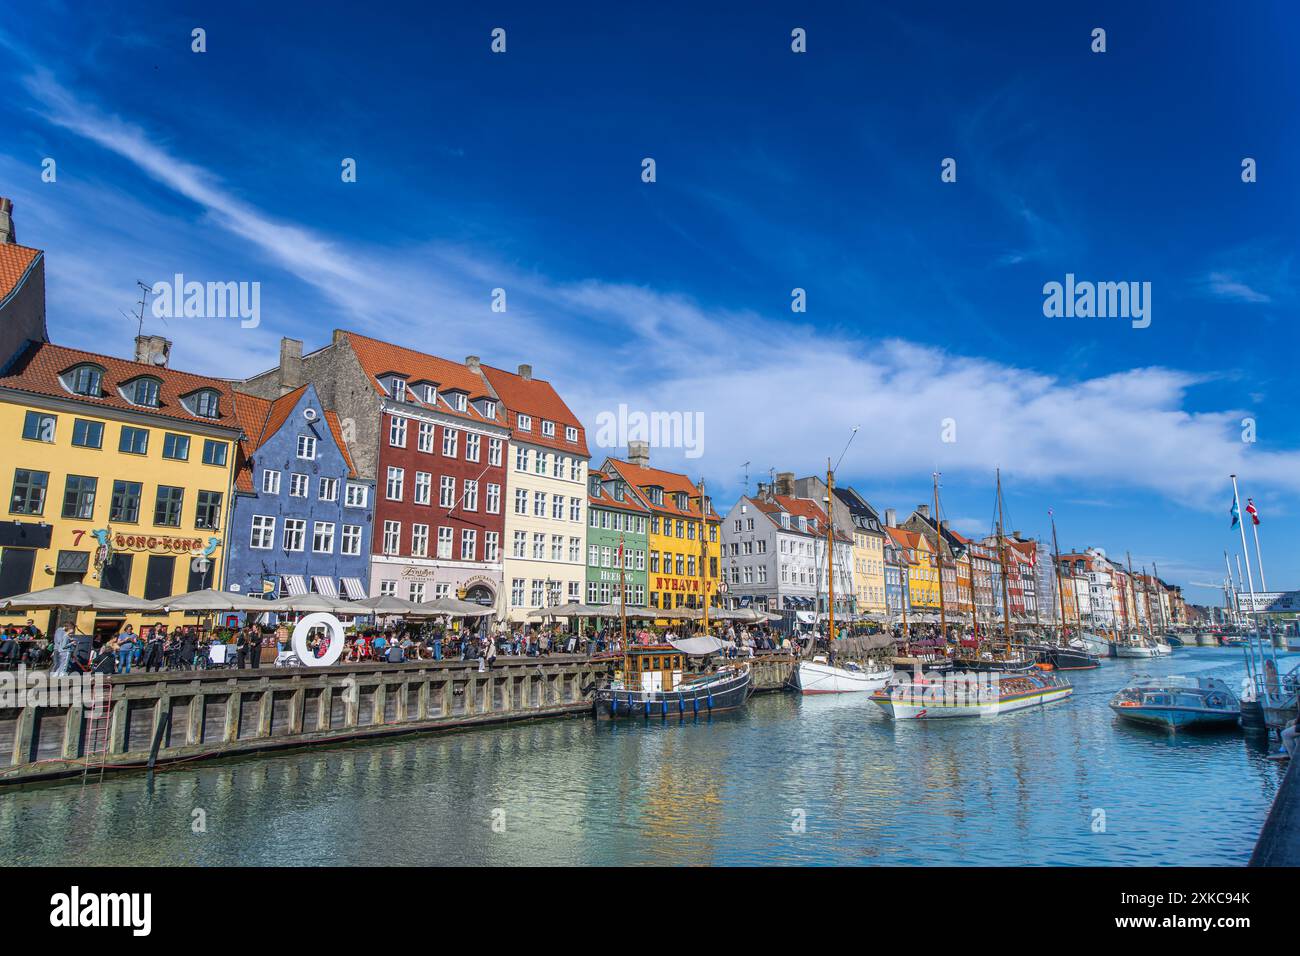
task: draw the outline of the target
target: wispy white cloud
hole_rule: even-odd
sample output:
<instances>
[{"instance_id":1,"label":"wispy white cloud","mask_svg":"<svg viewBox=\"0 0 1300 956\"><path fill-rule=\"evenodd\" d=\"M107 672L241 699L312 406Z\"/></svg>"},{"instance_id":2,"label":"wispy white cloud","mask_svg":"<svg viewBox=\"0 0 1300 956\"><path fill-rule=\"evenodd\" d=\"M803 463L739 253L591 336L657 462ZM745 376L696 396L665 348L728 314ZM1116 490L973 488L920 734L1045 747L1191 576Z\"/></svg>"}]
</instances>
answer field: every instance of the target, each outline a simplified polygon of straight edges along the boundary
<instances>
[{"instance_id":1,"label":"wispy white cloud","mask_svg":"<svg viewBox=\"0 0 1300 956\"><path fill-rule=\"evenodd\" d=\"M272 216L139 124L85 103L48 73L36 71L23 82L48 120L134 164L144 175L194 204L203 222L292 277L302 288L254 334L224 340L207 329L196 340L194 364L219 375L257 371L275 354L274 341L281 332L305 338L309 349L325 342L329 320L454 358L473 353L504 367L525 360L558 384L586 422L624 402L636 410L699 411L705 415L704 459L689 466L731 483L744 460L756 475L769 468L817 471L841 447L851 425L863 426L843 469L854 476L887 478L929 473L989 475L1001 465L1019 480L1150 490L1179 502L1210 509L1220 507L1225 474L1248 471L1261 487L1300 492L1300 453L1264 450L1239 441L1239 409L1189 412L1188 394L1205 379L1174 369L1147 366L1077 381L901 339L865 340L744 310L716 307L687 295L629 283L556 279L462 246L435 243L403 248L370 247ZM88 304L108 285L94 252L49 262L51 289L80 284L73 297ZM160 262L160 235L192 243L192 224L146 217L115 244L149 246L149 262ZM1039 245L1057 240L1037 216L1022 209ZM490 289L500 286L509 294L509 312L490 312ZM129 195L107 192L90 202L130 204ZM944 441L945 421L955 423L956 441ZM680 453L665 451L666 462L682 461ZM168 334L197 335L188 328Z\"/></svg>"},{"instance_id":2,"label":"wispy white cloud","mask_svg":"<svg viewBox=\"0 0 1300 956\"><path fill-rule=\"evenodd\" d=\"M1265 303L1273 301L1271 296L1257 290L1229 274L1221 272L1211 272L1204 280L1206 286L1211 293L1221 298L1229 299L1251 303Z\"/></svg>"}]
</instances>

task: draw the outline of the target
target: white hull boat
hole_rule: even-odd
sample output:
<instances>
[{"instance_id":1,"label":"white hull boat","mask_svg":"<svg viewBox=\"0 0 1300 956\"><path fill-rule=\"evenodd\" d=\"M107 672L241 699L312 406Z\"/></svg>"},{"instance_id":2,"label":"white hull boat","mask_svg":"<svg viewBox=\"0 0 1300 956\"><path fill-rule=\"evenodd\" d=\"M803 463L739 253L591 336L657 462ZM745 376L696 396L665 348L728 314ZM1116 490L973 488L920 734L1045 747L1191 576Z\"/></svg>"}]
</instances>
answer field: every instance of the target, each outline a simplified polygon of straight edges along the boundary
<instances>
[{"instance_id":1,"label":"white hull boat","mask_svg":"<svg viewBox=\"0 0 1300 956\"><path fill-rule=\"evenodd\" d=\"M1116 653L1119 658L1152 658L1160 655L1155 647L1141 643L1137 644L1119 643L1116 647Z\"/></svg>"},{"instance_id":2,"label":"white hull boat","mask_svg":"<svg viewBox=\"0 0 1300 956\"><path fill-rule=\"evenodd\" d=\"M1050 672L1035 671L1027 674L1005 675L985 672L956 674L937 679L922 678L895 681L870 697L890 718L897 720L969 717L989 717L1064 700L1072 694L1074 688L1066 679Z\"/></svg>"},{"instance_id":3,"label":"white hull boat","mask_svg":"<svg viewBox=\"0 0 1300 956\"><path fill-rule=\"evenodd\" d=\"M871 663L864 667L852 661L833 667L825 656L819 655L808 661L801 661L795 671L792 684L801 694L830 694L871 692L882 688L893 676L893 667Z\"/></svg>"}]
</instances>

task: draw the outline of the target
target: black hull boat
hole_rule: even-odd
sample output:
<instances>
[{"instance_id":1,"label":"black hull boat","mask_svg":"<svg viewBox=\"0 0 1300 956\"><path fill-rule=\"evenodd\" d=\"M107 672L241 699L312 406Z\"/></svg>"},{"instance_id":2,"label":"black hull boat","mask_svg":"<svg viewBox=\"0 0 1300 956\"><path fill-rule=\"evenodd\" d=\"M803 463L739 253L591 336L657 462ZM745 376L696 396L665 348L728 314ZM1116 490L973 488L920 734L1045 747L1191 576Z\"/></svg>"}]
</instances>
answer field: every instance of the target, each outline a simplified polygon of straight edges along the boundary
<instances>
[{"instance_id":1,"label":"black hull boat","mask_svg":"<svg viewBox=\"0 0 1300 956\"><path fill-rule=\"evenodd\" d=\"M1051 664L1058 670L1073 670L1092 669L1100 667L1100 658L1084 649L1071 647L1051 647L1046 662Z\"/></svg>"},{"instance_id":2,"label":"black hull boat","mask_svg":"<svg viewBox=\"0 0 1300 956\"><path fill-rule=\"evenodd\" d=\"M744 705L752 692L752 673L749 663L738 665L728 665L715 672L684 680L671 689L627 687L624 681L614 681L610 686L597 689L595 697L595 712L599 719L668 717L691 718L734 710Z\"/></svg>"},{"instance_id":3,"label":"black hull boat","mask_svg":"<svg viewBox=\"0 0 1300 956\"><path fill-rule=\"evenodd\" d=\"M1026 673L1036 668L1037 664L1036 658L1032 651L1007 657L989 657L959 658L953 662L954 668L961 670L977 672Z\"/></svg>"},{"instance_id":4,"label":"black hull boat","mask_svg":"<svg viewBox=\"0 0 1300 956\"><path fill-rule=\"evenodd\" d=\"M1025 645L1025 652L1033 655L1039 664L1048 664L1058 670L1073 670L1092 669L1100 666L1100 658L1081 647L1063 646L1047 643Z\"/></svg>"}]
</instances>

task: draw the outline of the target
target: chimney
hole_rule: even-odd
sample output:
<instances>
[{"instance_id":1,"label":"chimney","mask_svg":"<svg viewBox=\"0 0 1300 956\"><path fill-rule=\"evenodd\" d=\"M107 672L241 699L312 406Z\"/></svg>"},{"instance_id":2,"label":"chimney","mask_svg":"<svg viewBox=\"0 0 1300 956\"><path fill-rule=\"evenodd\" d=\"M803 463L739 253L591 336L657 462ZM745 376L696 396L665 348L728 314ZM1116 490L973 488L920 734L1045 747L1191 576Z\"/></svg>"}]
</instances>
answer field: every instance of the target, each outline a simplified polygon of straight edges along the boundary
<instances>
[{"instance_id":1,"label":"chimney","mask_svg":"<svg viewBox=\"0 0 1300 956\"><path fill-rule=\"evenodd\" d=\"M779 495L788 496L794 496L794 472L781 472L776 474L775 493Z\"/></svg>"},{"instance_id":2,"label":"chimney","mask_svg":"<svg viewBox=\"0 0 1300 956\"><path fill-rule=\"evenodd\" d=\"M471 355L466 357L465 364L471 372L478 373L480 369L480 357L476 355Z\"/></svg>"},{"instance_id":3,"label":"chimney","mask_svg":"<svg viewBox=\"0 0 1300 956\"><path fill-rule=\"evenodd\" d=\"M12 218L13 203L11 199L5 198L0 198L0 243L12 244L16 243L16 236Z\"/></svg>"},{"instance_id":4,"label":"chimney","mask_svg":"<svg viewBox=\"0 0 1300 956\"><path fill-rule=\"evenodd\" d=\"M1021 533L1019 530L1015 530L1010 533L1013 540L1020 541L1024 541L1021 537Z\"/></svg>"},{"instance_id":5,"label":"chimney","mask_svg":"<svg viewBox=\"0 0 1300 956\"><path fill-rule=\"evenodd\" d=\"M279 377L280 391L281 395L286 394L300 387L304 382L304 369L302 355L303 344L301 340L297 340L282 336L280 347Z\"/></svg>"},{"instance_id":6,"label":"chimney","mask_svg":"<svg viewBox=\"0 0 1300 956\"><path fill-rule=\"evenodd\" d=\"M649 455L649 443L646 441L629 441L628 446L628 459L631 464L640 467L649 467L650 456ZM528 366L521 366L521 368L528 368Z\"/></svg>"},{"instance_id":7,"label":"chimney","mask_svg":"<svg viewBox=\"0 0 1300 956\"><path fill-rule=\"evenodd\" d=\"M896 510L892 508L886 508L884 516L884 522L887 527L897 527L897 519Z\"/></svg>"},{"instance_id":8,"label":"chimney","mask_svg":"<svg viewBox=\"0 0 1300 956\"><path fill-rule=\"evenodd\" d=\"M532 381L532 366L528 364L520 364L517 371L518 376L527 381Z\"/></svg>"},{"instance_id":9,"label":"chimney","mask_svg":"<svg viewBox=\"0 0 1300 956\"><path fill-rule=\"evenodd\" d=\"M930 518L929 505L925 504L919 504L916 509L917 513L923 518L928 520Z\"/></svg>"},{"instance_id":10,"label":"chimney","mask_svg":"<svg viewBox=\"0 0 1300 956\"><path fill-rule=\"evenodd\" d=\"M169 362L172 343L163 336L142 334L135 337L135 362L159 368L166 368Z\"/></svg>"},{"instance_id":11,"label":"chimney","mask_svg":"<svg viewBox=\"0 0 1300 956\"><path fill-rule=\"evenodd\" d=\"M335 329L332 333L331 344L336 346L345 343L347 332L340 329Z\"/></svg>"}]
</instances>

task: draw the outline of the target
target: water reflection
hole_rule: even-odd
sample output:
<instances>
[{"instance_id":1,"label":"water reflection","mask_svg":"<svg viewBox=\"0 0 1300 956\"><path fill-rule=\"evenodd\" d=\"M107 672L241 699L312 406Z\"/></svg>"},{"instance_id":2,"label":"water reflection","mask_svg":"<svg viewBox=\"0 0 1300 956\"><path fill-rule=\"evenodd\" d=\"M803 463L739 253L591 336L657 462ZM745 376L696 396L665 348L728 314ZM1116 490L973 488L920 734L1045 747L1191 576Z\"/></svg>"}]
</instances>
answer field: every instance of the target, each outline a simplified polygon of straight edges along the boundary
<instances>
[{"instance_id":1,"label":"water reflection","mask_svg":"<svg viewBox=\"0 0 1300 956\"><path fill-rule=\"evenodd\" d=\"M1238 864L1246 862L1276 788L1281 768L1267 760L1264 742L1235 733L1169 735L1117 722L1105 703L1137 668L1154 673L1213 673L1234 683L1243 671L1236 651L1184 648L1171 661L1111 661L1098 671L1073 674L1077 695L1067 703L987 720L892 723L866 700L763 695L740 713L700 719L602 723L580 718L258 756L161 770L150 791L142 774L0 792L0 854L12 864L445 864L458 865L614 864ZM1098 812L1104 814L1104 832L1093 832Z\"/></svg>"}]
</instances>

